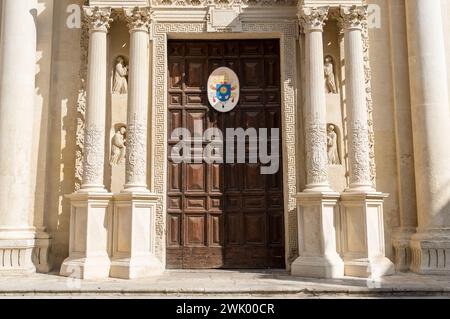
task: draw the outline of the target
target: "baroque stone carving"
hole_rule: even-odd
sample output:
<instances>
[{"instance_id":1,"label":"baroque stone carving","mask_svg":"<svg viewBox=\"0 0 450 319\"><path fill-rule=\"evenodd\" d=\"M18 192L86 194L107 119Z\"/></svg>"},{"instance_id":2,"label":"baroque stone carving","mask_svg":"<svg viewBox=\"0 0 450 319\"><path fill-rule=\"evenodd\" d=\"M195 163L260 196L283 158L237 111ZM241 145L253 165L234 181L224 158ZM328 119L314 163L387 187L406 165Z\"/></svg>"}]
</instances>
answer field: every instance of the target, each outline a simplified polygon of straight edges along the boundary
<instances>
[{"instance_id":1,"label":"baroque stone carving","mask_svg":"<svg viewBox=\"0 0 450 319\"><path fill-rule=\"evenodd\" d=\"M322 31L328 18L328 14L329 8L327 7L306 7L302 9L299 15L300 24L305 32L312 31Z\"/></svg>"},{"instance_id":2,"label":"baroque stone carving","mask_svg":"<svg viewBox=\"0 0 450 319\"><path fill-rule=\"evenodd\" d=\"M352 160L350 162L352 165L352 170L353 174L351 175L350 184L359 184L364 185L371 184L370 168L370 164L369 157L370 159L369 142L369 132L367 123L362 123L358 121L354 123L353 129L351 133L351 138L352 148L354 152L349 154Z\"/></svg>"},{"instance_id":3,"label":"baroque stone carving","mask_svg":"<svg viewBox=\"0 0 450 319\"><path fill-rule=\"evenodd\" d=\"M335 73L334 59L330 56L326 56L325 58L324 69L325 80L326 90L327 93L336 94L338 93L336 78Z\"/></svg>"},{"instance_id":4,"label":"baroque stone carving","mask_svg":"<svg viewBox=\"0 0 450 319\"><path fill-rule=\"evenodd\" d=\"M74 188L77 192L81 187L83 176L83 162L85 125L86 103L87 96L86 93L87 76L88 52L89 32L87 22L84 20L82 25L80 41L81 54L80 59L80 70L79 74L81 79L77 102L77 118L76 139L75 162L75 183Z\"/></svg>"},{"instance_id":5,"label":"baroque stone carving","mask_svg":"<svg viewBox=\"0 0 450 319\"><path fill-rule=\"evenodd\" d=\"M152 6L178 6L182 7L189 6L196 6L217 5L228 6L232 5L255 6L294 6L297 4L297 0L152 0Z\"/></svg>"},{"instance_id":6,"label":"baroque stone carving","mask_svg":"<svg viewBox=\"0 0 450 319\"><path fill-rule=\"evenodd\" d=\"M349 7L341 7L342 26L346 29L358 29L362 30L367 24L367 20L368 12L366 6L353 6Z\"/></svg>"},{"instance_id":7,"label":"baroque stone carving","mask_svg":"<svg viewBox=\"0 0 450 319\"><path fill-rule=\"evenodd\" d=\"M327 134L328 162L329 165L340 165L341 163L339 155L338 146L338 136L336 132L336 129L334 125L330 124L327 129Z\"/></svg>"},{"instance_id":8,"label":"baroque stone carving","mask_svg":"<svg viewBox=\"0 0 450 319\"><path fill-rule=\"evenodd\" d=\"M84 6L84 14L85 20L88 25L90 31L98 31L107 32L110 26L110 24L113 20L111 17L111 8L104 8Z\"/></svg>"},{"instance_id":9,"label":"baroque stone carving","mask_svg":"<svg viewBox=\"0 0 450 319\"><path fill-rule=\"evenodd\" d=\"M102 129L98 128L93 125L90 125L85 128L84 149L84 164L83 185L102 185L103 183L104 150L103 143L102 143L104 135Z\"/></svg>"},{"instance_id":10,"label":"baroque stone carving","mask_svg":"<svg viewBox=\"0 0 450 319\"><path fill-rule=\"evenodd\" d=\"M114 135L111 142L111 154L110 165L112 166L116 166L124 163L126 154L126 126L124 125L119 125L118 129Z\"/></svg>"},{"instance_id":11,"label":"baroque stone carving","mask_svg":"<svg viewBox=\"0 0 450 319\"><path fill-rule=\"evenodd\" d=\"M308 184L313 185L319 185L328 184L328 169L327 165L328 161L326 157L327 143L326 124L324 123L314 122L309 124L306 131L307 151L308 155L307 160Z\"/></svg>"},{"instance_id":12,"label":"baroque stone carving","mask_svg":"<svg viewBox=\"0 0 450 319\"><path fill-rule=\"evenodd\" d=\"M119 56L116 60L114 70L114 77L112 93L114 94L118 94L122 95L128 93L128 82L127 78L128 74L128 68L125 64L125 60L123 56Z\"/></svg>"},{"instance_id":13,"label":"baroque stone carving","mask_svg":"<svg viewBox=\"0 0 450 319\"><path fill-rule=\"evenodd\" d=\"M368 117L369 141L370 158L371 176L372 185L376 188L376 171L375 148L375 134L374 129L373 110L372 87L371 80L372 82L372 75L370 61L370 50L369 31L368 26L369 25L365 24L362 32L363 40L365 78L366 88L366 94Z\"/></svg>"},{"instance_id":14,"label":"baroque stone carving","mask_svg":"<svg viewBox=\"0 0 450 319\"><path fill-rule=\"evenodd\" d=\"M127 21L128 27L130 31L137 31L141 30L144 31L148 31L150 26L151 20L151 16L152 12L150 8L146 7L142 8L138 7L132 8L124 8L125 20Z\"/></svg>"},{"instance_id":15,"label":"baroque stone carving","mask_svg":"<svg viewBox=\"0 0 450 319\"><path fill-rule=\"evenodd\" d=\"M131 185L140 184L146 184L146 166L147 160L146 156L147 152L147 134L146 126L145 122L140 122L135 120L128 125L127 141L126 164L126 183Z\"/></svg>"}]
</instances>

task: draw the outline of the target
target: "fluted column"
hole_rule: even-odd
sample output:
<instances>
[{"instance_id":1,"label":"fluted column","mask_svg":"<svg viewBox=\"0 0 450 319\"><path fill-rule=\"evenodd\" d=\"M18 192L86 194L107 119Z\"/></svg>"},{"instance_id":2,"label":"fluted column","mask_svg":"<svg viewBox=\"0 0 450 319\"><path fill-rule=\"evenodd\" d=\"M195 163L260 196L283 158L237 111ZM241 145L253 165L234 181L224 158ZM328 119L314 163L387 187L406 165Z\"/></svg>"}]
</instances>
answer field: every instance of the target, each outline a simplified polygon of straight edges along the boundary
<instances>
[{"instance_id":1,"label":"fluted column","mask_svg":"<svg viewBox=\"0 0 450 319\"><path fill-rule=\"evenodd\" d=\"M367 21L367 7L343 7L341 11L344 30L346 58L346 79L348 120L349 142L350 191L374 191L371 180L370 161L370 149L366 92L362 33L364 25Z\"/></svg>"},{"instance_id":2,"label":"fluted column","mask_svg":"<svg viewBox=\"0 0 450 319\"><path fill-rule=\"evenodd\" d=\"M85 14L89 27L89 48L87 100L84 147L83 182L81 189L87 192L98 191L105 192L104 181L105 136L106 110L107 78L107 35L111 20L111 10L103 8L102 9L85 7Z\"/></svg>"},{"instance_id":3,"label":"fluted column","mask_svg":"<svg viewBox=\"0 0 450 319\"><path fill-rule=\"evenodd\" d=\"M334 278L342 277L344 273L344 264L337 252L336 221L337 214L336 207L340 195L330 188L328 178L327 138L326 126L327 120L324 78L323 29L328 13L329 7L322 7L316 8L306 7L301 9L299 15L301 26L305 34L306 94L305 118L307 153L307 174L308 184L305 191L297 196L298 227L299 245L299 257L292 265L292 275L305 277Z\"/></svg>"},{"instance_id":4,"label":"fluted column","mask_svg":"<svg viewBox=\"0 0 450 319\"><path fill-rule=\"evenodd\" d=\"M341 196L343 238L342 238L345 269L345 274L349 276L368 277L378 277L392 274L394 270L393 263L385 257L384 222L383 212L384 200L388 195L375 191L371 181L370 156L370 149L366 84L364 61L363 29L367 22L368 13L366 6L341 6L340 23L344 30L346 81L347 118L349 141L349 152L350 184L348 188Z\"/></svg>"},{"instance_id":5,"label":"fluted column","mask_svg":"<svg viewBox=\"0 0 450 319\"><path fill-rule=\"evenodd\" d=\"M31 178L29 169L31 165L33 144L33 135L40 133L33 132L35 96L36 52L36 27L33 13L36 9L37 0L3 0L1 23L2 24L0 50L0 155L0 209L0 273L7 271L23 271L27 272L35 270L31 257L34 244L35 230L30 223L30 212L33 208L31 198Z\"/></svg>"},{"instance_id":6,"label":"fluted column","mask_svg":"<svg viewBox=\"0 0 450 319\"><path fill-rule=\"evenodd\" d=\"M151 17L149 8L125 8L125 14L130 32L130 62L128 104L127 116L128 118L127 141L126 172L126 180L125 191L147 191L147 128L148 124L149 86L149 30Z\"/></svg>"},{"instance_id":7,"label":"fluted column","mask_svg":"<svg viewBox=\"0 0 450 319\"><path fill-rule=\"evenodd\" d=\"M130 62L128 104L128 121L126 167L126 183L123 192L114 196L115 205L113 218L114 228L113 235L111 276L115 278L132 279L157 275L163 271L163 266L154 254L155 232L155 217L158 198L150 193L147 187L147 136L148 124L150 64L149 51L150 42L149 35L149 29L151 21L151 9L146 7L136 7L132 8L123 8L130 32Z\"/></svg>"},{"instance_id":8,"label":"fluted column","mask_svg":"<svg viewBox=\"0 0 450 319\"><path fill-rule=\"evenodd\" d=\"M445 38L440 1L414 0L407 0L406 4L410 76L414 150L417 198L418 222L418 232L413 237L411 242L412 254L412 270L418 273L427 274L450 275L450 149L448 145L447 133L450 128L450 114L447 67L448 63L445 56Z\"/></svg>"},{"instance_id":9,"label":"fluted column","mask_svg":"<svg viewBox=\"0 0 450 319\"><path fill-rule=\"evenodd\" d=\"M80 191L69 196L71 203L70 238L69 257L64 261L60 271L61 275L85 279L100 279L109 277L111 262L109 256L109 241L111 228L111 206L112 194L108 193L104 186L105 131L106 112L107 76L107 35L111 20L111 8L99 8L85 7L84 12L86 21L89 28L89 48L88 77L83 169L84 169L83 183Z\"/></svg>"}]
</instances>

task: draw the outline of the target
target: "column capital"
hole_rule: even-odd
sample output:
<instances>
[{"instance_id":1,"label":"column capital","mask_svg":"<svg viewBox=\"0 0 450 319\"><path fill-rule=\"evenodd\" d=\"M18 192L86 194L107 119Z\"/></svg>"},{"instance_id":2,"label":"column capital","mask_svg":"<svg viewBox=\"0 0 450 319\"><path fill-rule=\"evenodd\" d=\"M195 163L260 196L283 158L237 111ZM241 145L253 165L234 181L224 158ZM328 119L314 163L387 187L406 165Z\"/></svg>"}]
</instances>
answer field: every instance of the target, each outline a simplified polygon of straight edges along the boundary
<instances>
[{"instance_id":1,"label":"column capital","mask_svg":"<svg viewBox=\"0 0 450 319\"><path fill-rule=\"evenodd\" d=\"M110 23L114 20L111 17L111 8L104 8L84 6L83 8L84 12L85 20L88 24L90 32L107 32L110 27Z\"/></svg>"},{"instance_id":2,"label":"column capital","mask_svg":"<svg viewBox=\"0 0 450 319\"><path fill-rule=\"evenodd\" d=\"M142 31L149 32L149 27L150 29L152 11L150 7L125 7L124 10L125 18L128 24L130 32L138 31Z\"/></svg>"},{"instance_id":3,"label":"column capital","mask_svg":"<svg viewBox=\"0 0 450 319\"><path fill-rule=\"evenodd\" d=\"M302 7L298 15L300 24L304 32L319 31L323 32L323 28L328 18L329 7Z\"/></svg>"},{"instance_id":4,"label":"column capital","mask_svg":"<svg viewBox=\"0 0 450 319\"><path fill-rule=\"evenodd\" d=\"M368 6L359 6L353 5L355 6L341 6L340 11L340 17L339 22L345 30L362 30L367 23L368 13Z\"/></svg>"}]
</instances>

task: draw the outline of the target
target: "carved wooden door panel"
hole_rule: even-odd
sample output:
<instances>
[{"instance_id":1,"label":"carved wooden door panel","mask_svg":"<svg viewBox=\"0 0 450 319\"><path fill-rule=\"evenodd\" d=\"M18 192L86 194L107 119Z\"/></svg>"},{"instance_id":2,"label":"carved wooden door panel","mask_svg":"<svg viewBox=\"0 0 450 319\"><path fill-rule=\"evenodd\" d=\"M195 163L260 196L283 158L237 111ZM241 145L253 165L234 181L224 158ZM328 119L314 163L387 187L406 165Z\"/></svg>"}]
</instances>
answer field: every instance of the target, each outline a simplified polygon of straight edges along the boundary
<instances>
[{"instance_id":1,"label":"carved wooden door panel","mask_svg":"<svg viewBox=\"0 0 450 319\"><path fill-rule=\"evenodd\" d=\"M168 133L169 137L167 227L167 268L284 268L284 235L282 171L282 158L278 173L271 175L262 175L260 171L261 164L207 164L199 155L203 150L192 148L192 154L197 154L192 163L177 164L171 156L171 149L180 142L180 138L171 135L176 128L187 128L191 133L192 141L183 141L192 145L195 138L200 139L207 128L218 128L225 134L227 128L270 128L281 128L281 100L279 46L279 40L246 41L169 41L168 72ZM208 104L207 91L207 80L212 71L223 65L235 70L241 85L241 100L232 112L223 114L212 109ZM204 140L199 145L206 146L208 141Z\"/></svg>"}]
</instances>

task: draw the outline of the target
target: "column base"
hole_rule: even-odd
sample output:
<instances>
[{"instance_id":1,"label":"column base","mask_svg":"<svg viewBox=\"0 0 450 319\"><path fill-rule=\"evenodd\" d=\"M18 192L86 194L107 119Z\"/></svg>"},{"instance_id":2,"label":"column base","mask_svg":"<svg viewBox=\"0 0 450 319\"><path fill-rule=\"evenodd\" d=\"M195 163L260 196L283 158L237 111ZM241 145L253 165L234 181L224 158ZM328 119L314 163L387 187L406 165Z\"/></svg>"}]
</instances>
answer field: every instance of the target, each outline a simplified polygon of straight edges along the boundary
<instances>
[{"instance_id":1,"label":"column base","mask_svg":"<svg viewBox=\"0 0 450 319\"><path fill-rule=\"evenodd\" d=\"M60 275L66 277L77 279L85 279L89 280L96 279L104 279L109 277L111 263L108 255L91 256L87 257L78 256L73 256L68 258L64 261L60 271Z\"/></svg>"},{"instance_id":2,"label":"column base","mask_svg":"<svg viewBox=\"0 0 450 319\"><path fill-rule=\"evenodd\" d=\"M49 273L52 267L49 260L50 247L51 243L51 236L43 230L37 230L35 240L35 245L33 253L33 261L36 267L37 272L42 273Z\"/></svg>"},{"instance_id":3,"label":"column base","mask_svg":"<svg viewBox=\"0 0 450 319\"><path fill-rule=\"evenodd\" d=\"M114 259L112 260L110 276L114 278L125 279L135 279L148 277L161 275L164 271L164 267L158 259L152 255L146 255L148 256L143 256L120 259L121 258Z\"/></svg>"},{"instance_id":4,"label":"column base","mask_svg":"<svg viewBox=\"0 0 450 319\"><path fill-rule=\"evenodd\" d=\"M331 192L312 192L309 190L297 195L299 234L299 256L291 266L291 274L294 276L320 278L340 278L344 276L344 264L337 252L337 235L338 221L336 209L337 203L340 197L339 193Z\"/></svg>"},{"instance_id":5,"label":"column base","mask_svg":"<svg viewBox=\"0 0 450 319\"><path fill-rule=\"evenodd\" d=\"M73 278L82 279L104 279L109 277L110 267L111 262L108 255L109 249L109 239L111 228L111 203L112 195L106 192L90 193L80 192L69 196L71 203L70 238L70 252L69 257L64 261L60 271L61 275Z\"/></svg>"},{"instance_id":6,"label":"column base","mask_svg":"<svg viewBox=\"0 0 450 319\"><path fill-rule=\"evenodd\" d=\"M450 276L450 263L449 259L450 253L450 229L437 229L435 230L430 230L420 231L412 237L410 245L411 247L412 255L411 270L416 273L426 275L439 275Z\"/></svg>"},{"instance_id":7,"label":"column base","mask_svg":"<svg viewBox=\"0 0 450 319\"><path fill-rule=\"evenodd\" d=\"M337 254L334 258L326 257L301 257L297 258L291 266L291 274L294 276L312 278L322 278L326 279L337 278L342 278L344 275L344 263L340 257Z\"/></svg>"},{"instance_id":8,"label":"column base","mask_svg":"<svg viewBox=\"0 0 450 319\"><path fill-rule=\"evenodd\" d=\"M394 232L392 241L394 249L395 255L395 267L396 271L402 272L406 272L410 270L410 268L412 257L410 244L411 238L416 232L416 228L401 228Z\"/></svg>"},{"instance_id":9,"label":"column base","mask_svg":"<svg viewBox=\"0 0 450 319\"><path fill-rule=\"evenodd\" d=\"M0 230L0 274L4 273L11 274L28 274L37 272L32 259L33 250L35 246L35 230L33 227L25 228L10 228L2 227Z\"/></svg>"},{"instance_id":10,"label":"column base","mask_svg":"<svg viewBox=\"0 0 450 319\"><path fill-rule=\"evenodd\" d=\"M114 196L114 206L113 225L114 223L111 273L111 277L125 279L133 279L149 277L161 274L164 270L162 263L154 256L154 251L155 218L156 206L160 198L147 191L134 192L126 191Z\"/></svg>"},{"instance_id":11,"label":"column base","mask_svg":"<svg viewBox=\"0 0 450 319\"><path fill-rule=\"evenodd\" d=\"M394 274L395 270L394 264L385 256L385 251L383 209L384 199L389 195L376 192L360 192L346 192L341 195L342 231L343 229L342 249L344 257L345 271L345 276L368 278L375 278Z\"/></svg>"},{"instance_id":12,"label":"column base","mask_svg":"<svg viewBox=\"0 0 450 319\"><path fill-rule=\"evenodd\" d=\"M370 278L379 278L385 276L393 275L395 273L395 269L394 265L388 258L384 257L369 259L365 258L359 259L356 258L344 261L345 265L345 276L351 277Z\"/></svg>"}]
</instances>

